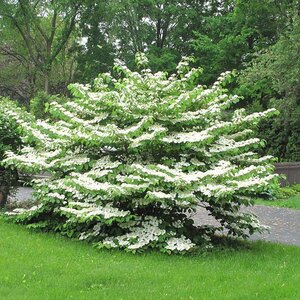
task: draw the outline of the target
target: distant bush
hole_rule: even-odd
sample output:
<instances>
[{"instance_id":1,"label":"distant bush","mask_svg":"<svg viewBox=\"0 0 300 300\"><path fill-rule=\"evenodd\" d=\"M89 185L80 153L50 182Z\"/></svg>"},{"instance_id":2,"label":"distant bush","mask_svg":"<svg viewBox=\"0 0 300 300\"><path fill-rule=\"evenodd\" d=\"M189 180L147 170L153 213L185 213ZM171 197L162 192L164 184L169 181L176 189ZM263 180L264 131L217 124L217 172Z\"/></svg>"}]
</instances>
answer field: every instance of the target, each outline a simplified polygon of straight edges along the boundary
<instances>
[{"instance_id":1,"label":"distant bush","mask_svg":"<svg viewBox=\"0 0 300 300\"><path fill-rule=\"evenodd\" d=\"M20 137L16 123L10 117L4 113L1 113L1 109L0 111L0 161L3 160L5 151L9 151L13 150L15 151L19 148L21 148L21 141ZM4 101L6 102L10 100L6 99L0 97L0 103L1 105Z\"/></svg>"},{"instance_id":2,"label":"distant bush","mask_svg":"<svg viewBox=\"0 0 300 300\"><path fill-rule=\"evenodd\" d=\"M49 112L50 103L53 102L57 102L61 104L66 102L68 99L64 97L58 97L54 95L49 95L44 92L39 92L35 97L30 100L29 106L29 110L31 114L35 116L36 119L45 119L49 117L51 117L51 115Z\"/></svg>"},{"instance_id":3,"label":"distant bush","mask_svg":"<svg viewBox=\"0 0 300 300\"><path fill-rule=\"evenodd\" d=\"M299 193L300 193L300 184L295 184L291 186L293 189Z\"/></svg>"},{"instance_id":4,"label":"distant bush","mask_svg":"<svg viewBox=\"0 0 300 300\"><path fill-rule=\"evenodd\" d=\"M258 136L262 139L267 140L267 147L262 152L278 157L279 161L284 161L295 162L300 161L300 138L299 140L300 132L300 106L294 105L292 109L287 110L287 108L283 105L278 108L281 112L278 117L270 119L263 121L258 129Z\"/></svg>"},{"instance_id":5,"label":"distant bush","mask_svg":"<svg viewBox=\"0 0 300 300\"><path fill-rule=\"evenodd\" d=\"M17 179L17 175L16 171L9 168L5 168L1 163L3 161L5 152L8 151L12 151L17 152L20 147L21 149L21 141L16 124L12 119L0 110L0 206L2 206L6 203L8 195L12 192L12 186L15 185ZM9 101L8 99L0 98L0 104Z\"/></svg>"},{"instance_id":6,"label":"distant bush","mask_svg":"<svg viewBox=\"0 0 300 300\"><path fill-rule=\"evenodd\" d=\"M39 92L35 97L30 100L29 107L30 111L36 118L41 119L45 119L47 115L47 108L49 105L49 101L50 103L51 96L50 96L44 92Z\"/></svg>"},{"instance_id":7,"label":"distant bush","mask_svg":"<svg viewBox=\"0 0 300 300\"><path fill-rule=\"evenodd\" d=\"M279 199L286 199L295 196L300 193L300 184L296 184L294 185L293 185L282 187L279 188L276 194L276 198Z\"/></svg>"},{"instance_id":8,"label":"distant bush","mask_svg":"<svg viewBox=\"0 0 300 300\"><path fill-rule=\"evenodd\" d=\"M95 81L94 86L74 84L69 87L75 98L62 104L54 101L50 103L49 112L54 122L38 120L8 102L1 109L23 129L23 137L31 146L24 147L20 155L7 151L6 164L30 172L48 171L52 177L35 182L35 199L41 203L28 210L17 210L10 213L17 216L17 220L36 228L58 231L69 236L96 243L97 247L118 248L133 252L155 247L163 252L186 252L198 246L209 246L212 235L227 228L229 235L243 237L264 229L253 214L240 212L241 205L251 205L253 197L277 187L277 175L273 174L272 156L259 157L256 152L265 144L253 136L253 130L261 119L275 113L274 109L246 116L244 109L232 112L228 109L240 99L229 94L223 85L230 80L230 72L223 73L211 89L195 84L200 73L199 69L191 69L186 58L177 67L178 73L170 76L162 72L152 74L149 69L143 68L140 73L131 71L121 63L115 66L117 79L108 74L101 74ZM190 215L199 206L204 207L221 225L217 228L205 225L196 227ZM140 67L147 65L147 57L138 54L137 62Z\"/></svg>"}]
</instances>

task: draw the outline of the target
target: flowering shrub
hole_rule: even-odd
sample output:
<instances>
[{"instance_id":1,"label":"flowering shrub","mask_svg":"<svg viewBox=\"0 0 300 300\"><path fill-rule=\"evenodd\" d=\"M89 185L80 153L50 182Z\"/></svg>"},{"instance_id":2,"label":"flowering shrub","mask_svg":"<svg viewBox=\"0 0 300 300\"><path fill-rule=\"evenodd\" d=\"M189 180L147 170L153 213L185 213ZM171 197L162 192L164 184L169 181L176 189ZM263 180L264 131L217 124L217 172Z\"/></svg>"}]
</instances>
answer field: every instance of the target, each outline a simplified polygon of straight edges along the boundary
<instances>
[{"instance_id":1,"label":"flowering shrub","mask_svg":"<svg viewBox=\"0 0 300 300\"><path fill-rule=\"evenodd\" d=\"M277 185L277 177L272 172L271 156L258 157L255 150L264 145L259 139L252 137L252 129L261 119L276 113L273 109L247 116L242 108L233 112L228 109L239 100L237 96L229 96L223 85L231 75L227 72L222 74L216 83L210 88L194 84L201 70L189 68L188 59L184 59L178 66L176 74L169 76L162 72L153 74L145 66L140 73L133 72L120 63L116 65L117 79L110 74L102 74L95 81L94 86L75 84L69 86L74 98L63 104L52 102L49 108L52 121L35 120L33 116L10 103L3 104L1 110L18 124L23 132L23 139L27 144L18 155L7 151L5 163L27 172L49 172L52 177L35 181L35 197L41 204L28 210L16 210L9 213L17 216L18 220L28 224L32 227L58 231L73 237L94 242L98 247L119 248L134 252L156 247L164 252L186 252L200 245L208 246L213 233L226 228L230 235L243 237L263 229L254 215L240 212L241 205L250 205L252 197L260 193L265 193ZM191 218L191 212L195 211L198 205L205 207L222 225L217 228L204 225L200 227L195 226ZM137 63L141 68L147 64L146 57L138 54Z\"/></svg>"}]
</instances>

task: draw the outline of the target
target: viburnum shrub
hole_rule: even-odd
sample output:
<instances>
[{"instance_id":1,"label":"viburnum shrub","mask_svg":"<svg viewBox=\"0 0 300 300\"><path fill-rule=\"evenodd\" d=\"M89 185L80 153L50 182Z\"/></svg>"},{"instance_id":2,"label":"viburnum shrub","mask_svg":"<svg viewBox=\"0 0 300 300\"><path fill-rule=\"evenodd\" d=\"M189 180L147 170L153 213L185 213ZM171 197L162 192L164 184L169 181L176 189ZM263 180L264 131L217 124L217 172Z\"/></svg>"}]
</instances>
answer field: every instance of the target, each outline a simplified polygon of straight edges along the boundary
<instances>
[{"instance_id":1,"label":"viburnum shrub","mask_svg":"<svg viewBox=\"0 0 300 300\"><path fill-rule=\"evenodd\" d=\"M41 180L36 180L34 196L41 204L28 210L16 210L9 213L32 227L58 231L69 236L96 243L97 247L119 248L134 252L154 248L170 253L186 252L201 246L210 247L211 236L225 229L230 235L243 237L263 229L254 215L239 211L242 205L248 206L257 194L267 193L277 185L277 177L273 173L272 156L258 157L256 150L264 144L254 136L252 130L261 119L277 112L273 109L245 116L244 109L229 110L240 98L229 95L223 84L232 76L226 71L210 89L195 83L202 70L190 68L188 59L183 59L177 67L177 74L169 76L165 72L152 73L147 67L147 58L140 53L136 59L141 72L133 72L120 62L114 68L115 76L106 73L98 76L93 86L77 84L69 85L73 98L62 105L53 101L48 109L52 120L35 120L33 116L7 102L1 110L17 123L23 132L23 139L27 144L19 155L7 151L6 164L30 173L49 172L51 177ZM222 224L218 227L194 225L191 215L199 206L203 207Z\"/></svg>"}]
</instances>

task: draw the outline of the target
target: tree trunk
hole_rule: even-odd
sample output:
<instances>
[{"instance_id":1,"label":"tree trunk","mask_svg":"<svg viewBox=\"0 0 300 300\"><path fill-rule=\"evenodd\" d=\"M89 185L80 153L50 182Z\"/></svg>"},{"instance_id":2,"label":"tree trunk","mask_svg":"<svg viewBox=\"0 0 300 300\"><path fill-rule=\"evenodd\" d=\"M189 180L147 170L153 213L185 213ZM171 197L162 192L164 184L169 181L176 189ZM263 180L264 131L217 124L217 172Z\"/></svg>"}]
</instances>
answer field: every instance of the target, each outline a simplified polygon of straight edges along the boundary
<instances>
[{"instance_id":1,"label":"tree trunk","mask_svg":"<svg viewBox=\"0 0 300 300\"><path fill-rule=\"evenodd\" d=\"M7 186L0 186L0 208L5 206L7 202L9 191L9 187Z\"/></svg>"},{"instance_id":2,"label":"tree trunk","mask_svg":"<svg viewBox=\"0 0 300 300\"><path fill-rule=\"evenodd\" d=\"M50 81L49 83L50 79L49 80L50 75L49 77L50 72L47 70L45 73L45 81L44 90L47 95L50 94Z\"/></svg>"},{"instance_id":3,"label":"tree trunk","mask_svg":"<svg viewBox=\"0 0 300 300\"><path fill-rule=\"evenodd\" d=\"M9 196L12 190L12 187L15 186L18 180L18 174L16 170L6 170L2 168L0 168L0 207L4 207L6 204Z\"/></svg>"}]
</instances>

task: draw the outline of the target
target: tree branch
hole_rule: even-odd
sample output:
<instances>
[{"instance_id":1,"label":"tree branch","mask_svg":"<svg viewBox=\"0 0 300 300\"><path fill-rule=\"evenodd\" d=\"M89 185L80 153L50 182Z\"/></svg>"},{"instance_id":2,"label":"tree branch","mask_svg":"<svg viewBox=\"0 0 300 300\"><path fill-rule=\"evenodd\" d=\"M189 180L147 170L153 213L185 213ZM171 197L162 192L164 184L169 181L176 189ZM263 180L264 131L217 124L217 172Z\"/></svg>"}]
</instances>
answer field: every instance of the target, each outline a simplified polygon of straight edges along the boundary
<instances>
[{"instance_id":1,"label":"tree branch","mask_svg":"<svg viewBox=\"0 0 300 300\"><path fill-rule=\"evenodd\" d=\"M26 64L24 63L28 63L28 61L24 55L23 57L23 55L16 52L8 48L3 46L4 47L0 47L0 54L10 56L16 59L17 60L25 66Z\"/></svg>"},{"instance_id":2,"label":"tree branch","mask_svg":"<svg viewBox=\"0 0 300 300\"><path fill-rule=\"evenodd\" d=\"M55 8L54 11L51 24L51 33L49 39L49 41L52 45L52 41L53 42L56 30L57 14L57 12Z\"/></svg>"},{"instance_id":3,"label":"tree branch","mask_svg":"<svg viewBox=\"0 0 300 300\"><path fill-rule=\"evenodd\" d=\"M34 23L34 24L46 42L47 44L48 38L48 37L41 27L37 18L36 14L35 14L31 11L29 7L27 9L25 6L22 0L18 0L18 2L25 18L25 20L29 11L29 17ZM34 10L36 7L37 6L34 6ZM37 2L36 5L38 4Z\"/></svg>"},{"instance_id":4,"label":"tree branch","mask_svg":"<svg viewBox=\"0 0 300 300\"><path fill-rule=\"evenodd\" d=\"M50 65L52 63L63 48L67 42L70 36L75 25L75 21L79 8L79 4L75 9L75 10L71 18L68 27L66 24L64 31L63 31L64 33L60 43L52 54L49 61Z\"/></svg>"}]
</instances>

